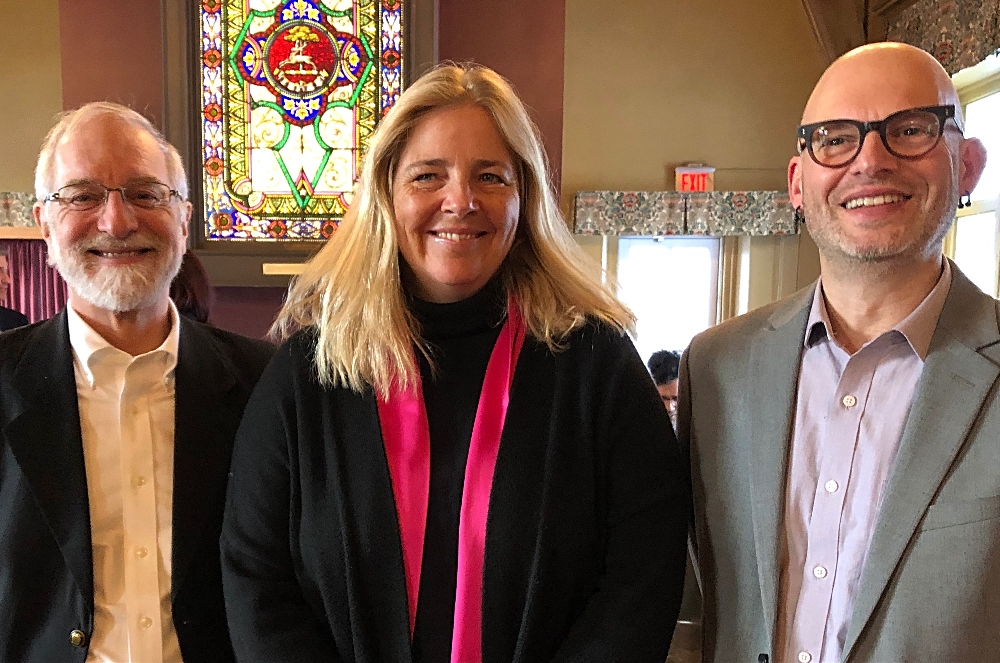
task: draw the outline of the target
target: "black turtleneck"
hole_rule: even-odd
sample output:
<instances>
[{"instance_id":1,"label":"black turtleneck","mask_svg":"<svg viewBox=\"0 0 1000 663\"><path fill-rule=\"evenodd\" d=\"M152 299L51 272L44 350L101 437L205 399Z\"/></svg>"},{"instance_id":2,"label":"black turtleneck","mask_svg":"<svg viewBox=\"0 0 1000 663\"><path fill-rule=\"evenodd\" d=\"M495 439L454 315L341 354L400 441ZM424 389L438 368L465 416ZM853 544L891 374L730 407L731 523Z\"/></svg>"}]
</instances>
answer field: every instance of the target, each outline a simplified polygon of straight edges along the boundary
<instances>
[{"instance_id":1,"label":"black turtleneck","mask_svg":"<svg viewBox=\"0 0 1000 663\"><path fill-rule=\"evenodd\" d=\"M465 472L474 420L489 358L499 334L505 311L505 302L499 282L495 279L470 298L452 304L437 304L410 299L411 310L421 325L423 339L429 343L436 369L433 373L426 357L417 352L430 431L431 459L428 510L413 649L414 663L446 663L450 660L456 593L459 521Z\"/></svg>"}]
</instances>

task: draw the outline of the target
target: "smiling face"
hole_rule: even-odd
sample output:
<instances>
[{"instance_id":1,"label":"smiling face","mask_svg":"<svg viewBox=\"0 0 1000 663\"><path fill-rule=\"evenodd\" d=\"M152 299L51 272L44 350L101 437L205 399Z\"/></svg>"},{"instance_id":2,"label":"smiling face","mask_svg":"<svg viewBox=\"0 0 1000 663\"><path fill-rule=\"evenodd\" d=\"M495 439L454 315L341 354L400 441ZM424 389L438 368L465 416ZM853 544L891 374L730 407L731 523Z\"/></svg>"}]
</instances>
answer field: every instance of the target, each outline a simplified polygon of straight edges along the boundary
<instances>
[{"instance_id":1,"label":"smiling face","mask_svg":"<svg viewBox=\"0 0 1000 663\"><path fill-rule=\"evenodd\" d=\"M489 113L475 104L435 109L415 123L403 150L392 183L394 223L400 251L413 293L424 300L441 303L455 302L475 294L497 271L512 246L517 226L520 206L516 166Z\"/></svg>"},{"instance_id":2,"label":"smiling face","mask_svg":"<svg viewBox=\"0 0 1000 663\"><path fill-rule=\"evenodd\" d=\"M172 199L163 208L143 209L126 204L119 192L110 192L105 206L87 211L73 211L56 202L36 203L35 215L48 245L50 260L70 286L70 303L80 312L99 310L121 313L166 306L171 280L178 270L185 247L190 204ZM171 184L166 159L157 141L146 132L111 115L97 115L82 120L63 137L55 149L53 164L53 181L56 189L71 184L99 184L112 189L128 184L154 181Z\"/></svg>"},{"instance_id":3,"label":"smiling face","mask_svg":"<svg viewBox=\"0 0 1000 663\"><path fill-rule=\"evenodd\" d=\"M972 191L982 166L977 164L978 142L964 140L950 119L938 144L925 156L912 160L895 157L888 152L875 131L866 135L861 152L850 164L836 168L821 167L804 152L791 160L789 167L789 189L793 205L803 207L807 226L825 261L852 262L877 262L889 260L925 260L940 254L942 241L952 220L959 194ZM917 107L960 103L946 72L928 54L911 47L882 44L854 51L832 65L817 84L804 113L803 124L835 119L880 120L897 111Z\"/></svg>"}]
</instances>

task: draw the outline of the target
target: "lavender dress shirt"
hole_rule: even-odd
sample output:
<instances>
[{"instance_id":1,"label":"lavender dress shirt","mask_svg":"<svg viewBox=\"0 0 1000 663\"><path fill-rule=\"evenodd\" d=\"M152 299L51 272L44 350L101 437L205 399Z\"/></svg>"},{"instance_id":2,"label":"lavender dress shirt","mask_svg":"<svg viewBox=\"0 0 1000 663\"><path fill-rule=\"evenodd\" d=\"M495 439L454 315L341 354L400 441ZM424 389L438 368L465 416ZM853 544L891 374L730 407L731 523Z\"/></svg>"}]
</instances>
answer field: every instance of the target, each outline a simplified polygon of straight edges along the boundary
<instances>
[{"instance_id":1,"label":"lavender dress shirt","mask_svg":"<svg viewBox=\"0 0 1000 663\"><path fill-rule=\"evenodd\" d=\"M779 545L780 586L776 649L782 663L839 663L882 495L935 329L953 278L948 260L943 260L942 274L934 288L908 317L849 356L833 336L820 281L807 324L799 376L792 446L790 450L782 535Z\"/></svg>"}]
</instances>

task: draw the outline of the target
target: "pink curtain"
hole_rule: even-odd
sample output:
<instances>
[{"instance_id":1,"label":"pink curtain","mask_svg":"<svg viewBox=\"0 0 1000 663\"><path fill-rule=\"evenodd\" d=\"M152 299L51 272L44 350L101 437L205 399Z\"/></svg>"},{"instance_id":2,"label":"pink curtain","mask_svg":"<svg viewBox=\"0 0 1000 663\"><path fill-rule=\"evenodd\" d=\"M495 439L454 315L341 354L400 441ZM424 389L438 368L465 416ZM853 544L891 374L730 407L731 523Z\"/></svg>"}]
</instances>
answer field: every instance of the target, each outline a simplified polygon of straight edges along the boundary
<instances>
[{"instance_id":1,"label":"pink curtain","mask_svg":"<svg viewBox=\"0 0 1000 663\"><path fill-rule=\"evenodd\" d=\"M0 240L0 246L7 249L11 280L11 291L8 301L8 307L20 311L26 315L32 323L54 316L65 307L67 299L67 286L56 270L47 264L47 250L45 242L41 240Z\"/></svg>"}]
</instances>

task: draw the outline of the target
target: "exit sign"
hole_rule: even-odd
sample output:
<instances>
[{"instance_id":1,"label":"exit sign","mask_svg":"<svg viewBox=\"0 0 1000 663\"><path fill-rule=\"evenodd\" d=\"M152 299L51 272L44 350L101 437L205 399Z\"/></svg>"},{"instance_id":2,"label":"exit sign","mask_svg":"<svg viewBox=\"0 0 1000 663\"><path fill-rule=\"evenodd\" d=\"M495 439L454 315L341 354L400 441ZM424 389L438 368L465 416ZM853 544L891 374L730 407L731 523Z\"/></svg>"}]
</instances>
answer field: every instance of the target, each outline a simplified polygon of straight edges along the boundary
<instances>
[{"instance_id":1,"label":"exit sign","mask_svg":"<svg viewBox=\"0 0 1000 663\"><path fill-rule=\"evenodd\" d=\"M675 190L682 193L714 191L714 167L694 166L686 166L675 168Z\"/></svg>"}]
</instances>

